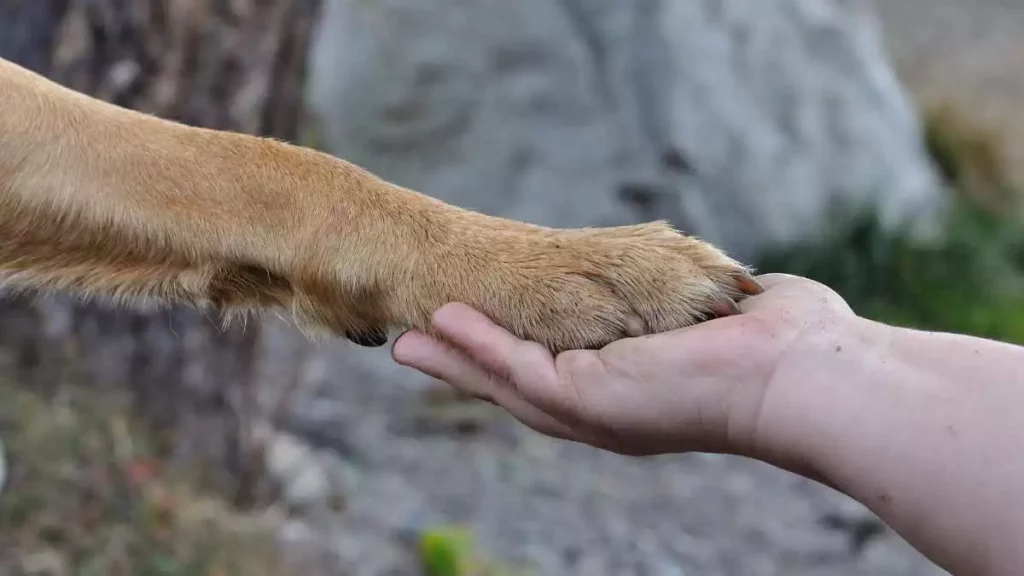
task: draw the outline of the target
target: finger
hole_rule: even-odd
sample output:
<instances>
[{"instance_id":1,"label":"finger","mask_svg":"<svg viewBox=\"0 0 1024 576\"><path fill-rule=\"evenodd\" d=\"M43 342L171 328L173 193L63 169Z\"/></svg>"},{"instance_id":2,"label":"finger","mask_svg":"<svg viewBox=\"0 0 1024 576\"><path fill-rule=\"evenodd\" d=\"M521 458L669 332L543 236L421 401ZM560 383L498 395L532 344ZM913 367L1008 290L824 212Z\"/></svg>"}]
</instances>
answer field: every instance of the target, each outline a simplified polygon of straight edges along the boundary
<instances>
[{"instance_id":1,"label":"finger","mask_svg":"<svg viewBox=\"0 0 1024 576\"><path fill-rule=\"evenodd\" d=\"M806 280L801 277L789 274L781 273L769 273L767 274L756 276L756 281L766 290L770 289L781 284L790 283L797 281Z\"/></svg>"},{"instance_id":2,"label":"finger","mask_svg":"<svg viewBox=\"0 0 1024 576\"><path fill-rule=\"evenodd\" d=\"M434 318L434 327L466 355L492 373L500 377L500 381L511 389L512 393L559 421L574 429L580 420L578 415L580 408L576 392L563 384L564 375L549 351L537 343L520 340L472 308L461 304L449 304L438 311Z\"/></svg>"},{"instance_id":3,"label":"finger","mask_svg":"<svg viewBox=\"0 0 1024 576\"><path fill-rule=\"evenodd\" d=\"M767 301L763 298L766 293L772 293L772 300L778 295L778 291L784 289L787 284L791 286L801 282L807 282L807 280L798 276L781 273L769 273L757 277L758 283L762 286L764 291L760 294L744 299L739 302L739 307L742 313L751 313Z\"/></svg>"},{"instance_id":4,"label":"finger","mask_svg":"<svg viewBox=\"0 0 1024 576\"><path fill-rule=\"evenodd\" d=\"M774 273L758 277L768 290L773 290L773 306L783 299L797 303L803 308L812 307L830 307L847 312L852 312L851 308L842 296L825 284L805 277L778 273ZM741 308L746 312L751 311L762 303L767 301L755 297L741 302Z\"/></svg>"},{"instance_id":5,"label":"finger","mask_svg":"<svg viewBox=\"0 0 1024 576\"><path fill-rule=\"evenodd\" d=\"M434 328L459 349L490 372L515 385L528 382L543 385L553 384L557 379L553 358L548 350L539 344L518 339L508 331L494 323L485 315L464 304L454 303L440 308L434 315L432 324Z\"/></svg>"},{"instance_id":6,"label":"finger","mask_svg":"<svg viewBox=\"0 0 1024 576\"><path fill-rule=\"evenodd\" d=\"M398 338L392 350L393 357L397 363L413 368L446 382L463 392L494 403L505 409L523 424L543 434L566 440L577 440L577 436L570 428L531 404L516 393L516 388L500 380L497 376L488 372L455 349L420 332L410 331Z\"/></svg>"},{"instance_id":7,"label":"finger","mask_svg":"<svg viewBox=\"0 0 1024 576\"><path fill-rule=\"evenodd\" d=\"M424 333L412 330L407 332L398 338L392 350L392 356L397 363L416 369L435 378L445 381L466 393L489 400L495 400L497 385L490 374L454 349Z\"/></svg>"}]
</instances>

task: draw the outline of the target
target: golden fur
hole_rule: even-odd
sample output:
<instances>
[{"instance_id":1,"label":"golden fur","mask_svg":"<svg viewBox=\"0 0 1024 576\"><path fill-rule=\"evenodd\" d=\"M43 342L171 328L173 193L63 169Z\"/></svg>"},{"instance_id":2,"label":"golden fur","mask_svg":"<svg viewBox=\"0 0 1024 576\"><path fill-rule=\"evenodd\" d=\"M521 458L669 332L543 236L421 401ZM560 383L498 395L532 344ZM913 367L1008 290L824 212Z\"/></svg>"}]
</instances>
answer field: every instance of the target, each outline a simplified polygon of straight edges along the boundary
<instances>
[{"instance_id":1,"label":"golden fur","mask_svg":"<svg viewBox=\"0 0 1024 576\"><path fill-rule=\"evenodd\" d=\"M383 345L391 328L427 328L431 313L450 300L470 304L519 336L540 342L555 350L597 347L637 331L661 332L735 310L734 300L759 289L745 268L710 245L680 234L663 223L599 229L550 229L468 211L387 182L350 163L316 151L268 139L192 127L121 108L68 89L12 63L0 59L0 277L10 286L112 297L127 304L149 298L168 303L210 304L226 310L286 309L306 329L324 329L364 345Z\"/></svg>"}]
</instances>

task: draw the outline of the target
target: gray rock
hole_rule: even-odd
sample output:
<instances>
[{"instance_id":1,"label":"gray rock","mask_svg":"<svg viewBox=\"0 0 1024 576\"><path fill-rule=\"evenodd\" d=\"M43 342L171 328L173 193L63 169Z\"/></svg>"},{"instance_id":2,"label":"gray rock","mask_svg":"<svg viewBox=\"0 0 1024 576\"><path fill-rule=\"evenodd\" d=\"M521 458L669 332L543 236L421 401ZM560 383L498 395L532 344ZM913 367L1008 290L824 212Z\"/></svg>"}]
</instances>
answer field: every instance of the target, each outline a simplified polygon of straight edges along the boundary
<instances>
[{"instance_id":1,"label":"gray rock","mask_svg":"<svg viewBox=\"0 0 1024 576\"><path fill-rule=\"evenodd\" d=\"M295 436L285 433L275 433L266 445L266 462L267 470L276 483L280 484L282 497L290 506L298 508L325 508L333 502L344 498L348 490L357 480L357 472L337 455L329 451L315 449Z\"/></svg>"},{"instance_id":2,"label":"gray rock","mask_svg":"<svg viewBox=\"0 0 1024 576\"><path fill-rule=\"evenodd\" d=\"M752 260L763 248L815 236L833 221L837 207L874 201L890 226L915 225L925 232L943 206L941 190L921 146L919 123L887 61L872 14L857 0L712 0L698 1L630 0L465 0L456 4L418 0L326 0L313 49L308 95L326 149L396 182L468 208L547 225L570 226L614 224L662 218L716 243L743 260Z\"/></svg>"}]
</instances>

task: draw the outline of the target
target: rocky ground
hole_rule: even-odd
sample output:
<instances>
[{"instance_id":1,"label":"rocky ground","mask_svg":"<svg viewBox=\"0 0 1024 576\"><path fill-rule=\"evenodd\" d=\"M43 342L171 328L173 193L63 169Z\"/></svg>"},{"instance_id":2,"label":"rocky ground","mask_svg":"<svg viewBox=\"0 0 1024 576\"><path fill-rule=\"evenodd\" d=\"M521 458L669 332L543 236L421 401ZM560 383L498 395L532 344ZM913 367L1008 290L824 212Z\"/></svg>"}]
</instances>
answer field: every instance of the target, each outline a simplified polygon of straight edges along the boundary
<instances>
[{"instance_id":1,"label":"rocky ground","mask_svg":"<svg viewBox=\"0 0 1024 576\"><path fill-rule=\"evenodd\" d=\"M348 369L387 351L353 351L347 344L329 344L315 351L293 410L292 430L312 442L306 446L288 437L279 437L270 459L288 481L288 498L303 509L281 535L295 542L330 549L330 561L342 573L362 576L417 574L407 537L419 527L442 523L468 524L490 555L542 575L744 575L928 576L942 574L855 503L819 485L759 463L738 458L708 455L631 459L539 436L487 407L439 404L426 401L419 386L424 380L397 366L391 381L333 383L330 378L342 361ZM340 512L330 512L325 500L333 489L344 501Z\"/></svg>"}]
</instances>

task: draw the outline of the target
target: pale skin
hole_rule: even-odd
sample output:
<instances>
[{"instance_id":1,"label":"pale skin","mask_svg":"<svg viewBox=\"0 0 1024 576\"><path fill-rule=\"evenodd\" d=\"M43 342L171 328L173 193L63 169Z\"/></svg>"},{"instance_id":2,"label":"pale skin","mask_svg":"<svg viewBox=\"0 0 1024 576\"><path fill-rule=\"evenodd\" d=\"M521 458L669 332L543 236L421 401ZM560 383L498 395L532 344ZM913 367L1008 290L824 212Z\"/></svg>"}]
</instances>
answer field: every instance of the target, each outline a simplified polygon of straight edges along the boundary
<instances>
[{"instance_id":1,"label":"pale skin","mask_svg":"<svg viewBox=\"0 0 1024 576\"><path fill-rule=\"evenodd\" d=\"M862 502L930 559L955 575L1017 575L1024 560L1024 460L1018 456L1024 437L1024 348L978 338L898 328L859 318L835 292L810 280L784 275L759 277L767 292L741 302L741 314L662 334L621 340L595 351L568 351L554 356L542 346L516 338L473 309L453 302L434 313L433 327L445 343L418 331L407 332L393 344L394 360L446 381L463 391L498 404L538 432L633 456L698 451L745 455L818 480Z\"/></svg>"}]
</instances>

